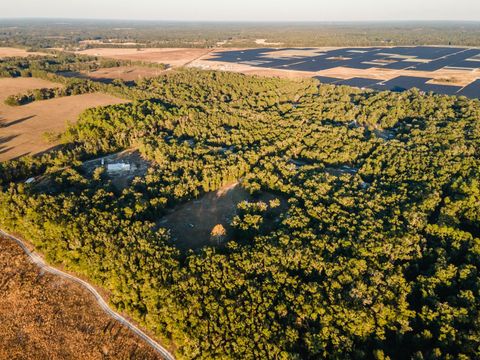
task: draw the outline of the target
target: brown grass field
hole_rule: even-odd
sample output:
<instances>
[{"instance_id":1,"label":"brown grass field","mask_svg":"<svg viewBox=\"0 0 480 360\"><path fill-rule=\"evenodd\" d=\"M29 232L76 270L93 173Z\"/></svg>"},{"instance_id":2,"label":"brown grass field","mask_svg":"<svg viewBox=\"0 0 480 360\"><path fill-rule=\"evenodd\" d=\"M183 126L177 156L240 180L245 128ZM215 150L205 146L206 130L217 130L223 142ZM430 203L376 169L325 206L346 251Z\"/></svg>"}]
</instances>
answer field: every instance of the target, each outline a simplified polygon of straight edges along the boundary
<instances>
[{"instance_id":1,"label":"brown grass field","mask_svg":"<svg viewBox=\"0 0 480 360\"><path fill-rule=\"evenodd\" d=\"M0 58L13 57L22 57L38 55L45 55L45 53L37 52L27 52L26 50L17 48L4 47L0 47Z\"/></svg>"},{"instance_id":2,"label":"brown grass field","mask_svg":"<svg viewBox=\"0 0 480 360\"><path fill-rule=\"evenodd\" d=\"M4 104L4 100L11 95L24 92L29 89L59 86L57 84L46 81L32 78L1 78L0 83L0 161L5 161L25 155L33 155L41 153L57 145L46 140L44 135L46 132L57 133L64 131L68 122L74 122L83 110L93 107L121 103L126 101L107 95L98 93L67 97L35 102L22 106L11 107Z\"/></svg>"},{"instance_id":3,"label":"brown grass field","mask_svg":"<svg viewBox=\"0 0 480 360\"><path fill-rule=\"evenodd\" d=\"M10 240L0 238L0 301L0 359L18 360L23 359L80 359L84 360L103 359L130 359L147 360L160 358L150 347L124 327L104 313L89 293L78 285L42 271L32 264L17 244Z\"/></svg>"},{"instance_id":4,"label":"brown grass field","mask_svg":"<svg viewBox=\"0 0 480 360\"><path fill-rule=\"evenodd\" d=\"M210 49L188 48L147 48L139 50L130 48L96 48L76 52L79 54L94 56L98 56L122 60L142 61L156 63L163 63L173 67L179 67L184 66L197 59L207 54L211 51Z\"/></svg>"},{"instance_id":5,"label":"brown grass field","mask_svg":"<svg viewBox=\"0 0 480 360\"><path fill-rule=\"evenodd\" d=\"M107 80L120 79L126 81L135 81L144 78L154 77L159 76L165 73L165 70L162 70L154 68L134 66L129 67L125 67L103 68L90 72L83 74L93 80Z\"/></svg>"},{"instance_id":6,"label":"brown grass field","mask_svg":"<svg viewBox=\"0 0 480 360\"><path fill-rule=\"evenodd\" d=\"M57 88L63 86L60 84L41 79L33 78L0 78L0 103L3 103L6 98L11 95L20 93L24 92L28 90L40 88Z\"/></svg>"}]
</instances>

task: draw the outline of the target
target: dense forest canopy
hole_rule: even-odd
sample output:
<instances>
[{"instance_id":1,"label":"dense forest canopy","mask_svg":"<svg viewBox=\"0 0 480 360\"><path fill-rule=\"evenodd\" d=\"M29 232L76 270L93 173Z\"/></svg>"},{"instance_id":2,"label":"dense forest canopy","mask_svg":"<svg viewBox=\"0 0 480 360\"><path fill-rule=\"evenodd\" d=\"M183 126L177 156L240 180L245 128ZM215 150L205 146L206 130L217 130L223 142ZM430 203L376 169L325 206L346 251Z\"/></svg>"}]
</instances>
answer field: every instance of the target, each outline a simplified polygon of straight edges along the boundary
<instances>
[{"instance_id":1,"label":"dense forest canopy","mask_svg":"<svg viewBox=\"0 0 480 360\"><path fill-rule=\"evenodd\" d=\"M181 70L130 85L110 84L100 90L131 98L131 103L86 110L63 136L63 148L36 158L25 158L0 164L0 226L32 241L52 261L84 275L110 292L112 303L161 337L176 344L178 358L273 359L388 359L472 359L480 357L480 184L480 100L425 94L413 90L402 93L367 92L348 87L323 85L314 80L293 81L196 70ZM174 208L236 181L252 195L252 201L242 202L232 223L236 236L229 242L183 251L177 247L169 232L161 226L161 219ZM82 165L85 160L131 148L136 148L151 165L147 172L122 189L114 186L102 167L88 173ZM269 203L258 200L266 192L273 198ZM24 184L25 178L36 176L34 183Z\"/></svg>"},{"instance_id":2,"label":"dense forest canopy","mask_svg":"<svg viewBox=\"0 0 480 360\"><path fill-rule=\"evenodd\" d=\"M409 22L307 23L254 23L175 22L94 20L23 19L0 19L0 46L20 45L31 48L63 47L67 48L88 47L116 47L120 46L135 47L212 47L220 45L226 47L262 47L277 43L283 46L301 47L310 46L382 46L405 45L439 45L480 46L480 22ZM256 42L262 38L266 43Z\"/></svg>"}]
</instances>

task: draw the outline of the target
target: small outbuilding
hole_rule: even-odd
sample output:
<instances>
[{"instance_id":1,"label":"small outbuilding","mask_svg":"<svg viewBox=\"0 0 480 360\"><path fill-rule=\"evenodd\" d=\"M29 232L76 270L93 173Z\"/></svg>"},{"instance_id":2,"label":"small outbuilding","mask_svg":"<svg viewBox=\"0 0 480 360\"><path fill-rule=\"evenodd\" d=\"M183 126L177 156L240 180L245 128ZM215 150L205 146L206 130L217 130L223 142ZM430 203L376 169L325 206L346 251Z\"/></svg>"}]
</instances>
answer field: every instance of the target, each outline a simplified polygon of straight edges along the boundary
<instances>
[{"instance_id":1,"label":"small outbuilding","mask_svg":"<svg viewBox=\"0 0 480 360\"><path fill-rule=\"evenodd\" d=\"M127 163L114 163L110 164L107 164L107 172L110 173L127 172L131 170L131 165Z\"/></svg>"}]
</instances>

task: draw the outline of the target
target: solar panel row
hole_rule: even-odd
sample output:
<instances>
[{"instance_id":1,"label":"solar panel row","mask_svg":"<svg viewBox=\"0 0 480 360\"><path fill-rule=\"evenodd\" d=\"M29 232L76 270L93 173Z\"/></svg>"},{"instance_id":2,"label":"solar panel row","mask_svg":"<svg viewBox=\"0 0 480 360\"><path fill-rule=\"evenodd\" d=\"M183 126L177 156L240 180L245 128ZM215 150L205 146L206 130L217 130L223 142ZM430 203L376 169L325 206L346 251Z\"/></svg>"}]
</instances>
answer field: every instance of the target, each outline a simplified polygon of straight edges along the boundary
<instances>
[{"instance_id":1,"label":"solar panel row","mask_svg":"<svg viewBox=\"0 0 480 360\"><path fill-rule=\"evenodd\" d=\"M211 60L225 62L238 63L263 68L284 69L309 72L315 72L340 67L359 69L368 69L378 67L393 70L401 70L434 71L445 68L462 69L466 71L480 69L480 57L480 49L472 49L452 47L439 47L420 46L416 47L368 48L344 48L327 51L311 48L283 48L279 49L267 48L215 52ZM480 80L475 82L464 88L458 86L427 84L431 78L402 76L383 82L378 80L366 78L355 78L346 80L334 78L317 76L320 81L324 83L362 87L366 87L378 90L402 91L412 88L417 88L423 91L454 95L452 94L464 95L470 97L480 97ZM284 57L287 51L292 51L292 56ZM307 55L301 55L302 51L311 52ZM281 51L283 53L281 57L274 54Z\"/></svg>"}]
</instances>

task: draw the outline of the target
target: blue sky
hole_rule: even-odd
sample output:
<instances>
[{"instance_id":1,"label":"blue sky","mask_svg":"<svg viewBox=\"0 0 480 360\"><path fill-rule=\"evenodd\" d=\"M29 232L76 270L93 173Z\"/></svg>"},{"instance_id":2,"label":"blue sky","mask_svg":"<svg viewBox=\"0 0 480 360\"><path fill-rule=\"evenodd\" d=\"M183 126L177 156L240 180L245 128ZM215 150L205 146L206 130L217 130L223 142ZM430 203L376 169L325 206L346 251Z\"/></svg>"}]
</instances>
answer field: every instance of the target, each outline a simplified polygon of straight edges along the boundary
<instances>
[{"instance_id":1,"label":"blue sky","mask_svg":"<svg viewBox=\"0 0 480 360\"><path fill-rule=\"evenodd\" d=\"M0 18L11 17L51 17L119 19L224 21L250 20L248 21L354 21L387 20L480 20L480 0L233 0L85 0L0 0Z\"/></svg>"}]
</instances>

